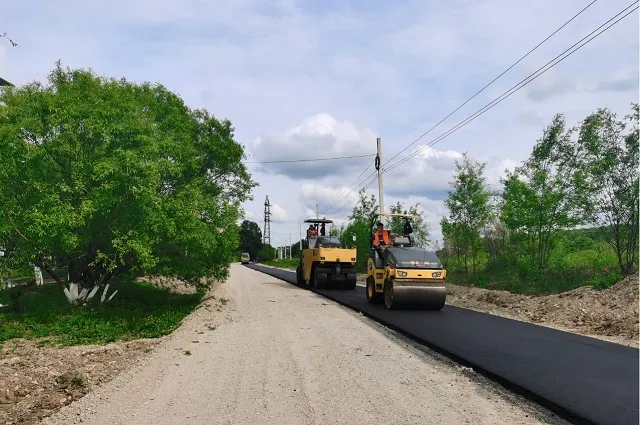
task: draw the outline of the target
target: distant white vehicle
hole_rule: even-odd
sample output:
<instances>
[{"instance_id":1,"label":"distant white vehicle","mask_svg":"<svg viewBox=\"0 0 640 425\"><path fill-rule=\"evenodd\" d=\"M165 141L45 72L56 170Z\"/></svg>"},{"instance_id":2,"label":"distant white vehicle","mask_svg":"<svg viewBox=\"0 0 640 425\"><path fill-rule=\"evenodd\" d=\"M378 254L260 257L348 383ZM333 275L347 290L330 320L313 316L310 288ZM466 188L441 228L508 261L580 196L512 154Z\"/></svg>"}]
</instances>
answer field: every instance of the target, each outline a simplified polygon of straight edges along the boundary
<instances>
[{"instance_id":1,"label":"distant white vehicle","mask_svg":"<svg viewBox=\"0 0 640 425\"><path fill-rule=\"evenodd\" d=\"M241 262L242 264L246 264L250 263L250 254L246 252L243 252L241 255Z\"/></svg>"}]
</instances>

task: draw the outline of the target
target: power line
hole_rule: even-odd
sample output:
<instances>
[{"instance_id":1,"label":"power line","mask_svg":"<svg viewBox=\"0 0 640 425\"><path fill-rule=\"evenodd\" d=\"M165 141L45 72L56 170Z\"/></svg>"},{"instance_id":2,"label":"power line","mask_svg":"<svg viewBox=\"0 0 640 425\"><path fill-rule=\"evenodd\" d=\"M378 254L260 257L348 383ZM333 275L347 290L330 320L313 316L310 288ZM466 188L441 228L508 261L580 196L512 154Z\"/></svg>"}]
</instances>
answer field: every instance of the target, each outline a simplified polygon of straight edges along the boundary
<instances>
[{"instance_id":1,"label":"power line","mask_svg":"<svg viewBox=\"0 0 640 425\"><path fill-rule=\"evenodd\" d=\"M368 182L365 187L364 182L361 189L367 190L377 179L376 171L375 171L364 180ZM336 210L330 213L330 215L334 215L342 211L346 208L352 206L352 204L348 199L346 203L345 203L340 207ZM369 177L373 176L373 178L372 179Z\"/></svg>"},{"instance_id":2,"label":"power line","mask_svg":"<svg viewBox=\"0 0 640 425\"><path fill-rule=\"evenodd\" d=\"M324 215L327 215L326 211L330 210L337 203L349 193L349 191L357 185L357 183L367 170L371 164L367 164L367 165L363 170L361 173L347 189L340 195L339 196L332 204L325 208L323 208L323 211L325 211Z\"/></svg>"},{"instance_id":3,"label":"power line","mask_svg":"<svg viewBox=\"0 0 640 425\"><path fill-rule=\"evenodd\" d=\"M524 87L590 42L629 15L639 8L637 7L627 13L596 34L588 40L583 42L586 39L637 3L636 1L624 9L560 54L516 85L511 88L476 112L431 142L412 154L402 159L384 170L383 173L390 171L405 162L452 134L492 108Z\"/></svg>"},{"instance_id":4,"label":"power line","mask_svg":"<svg viewBox=\"0 0 640 425\"><path fill-rule=\"evenodd\" d=\"M311 162L324 161L337 160L358 158L372 157L377 155L375 154L368 154L364 155L360 155L346 156L325 158L305 159L284 160L264 161L253 161L245 162L245 164L262 164L285 163Z\"/></svg>"},{"instance_id":5,"label":"power line","mask_svg":"<svg viewBox=\"0 0 640 425\"><path fill-rule=\"evenodd\" d=\"M350 193L348 191L347 193L344 197L343 195L344 200L340 202L338 202L338 204L334 210L330 212L326 213L326 215L333 215L350 205L351 202L347 195ZM361 183L361 188L364 187L365 183L371 181L371 177L373 176L373 181L375 181L376 177L376 175L375 177L376 172L375 170L367 176ZM353 189L354 191L357 186L357 182L356 181L356 185Z\"/></svg>"},{"instance_id":6,"label":"power line","mask_svg":"<svg viewBox=\"0 0 640 425\"><path fill-rule=\"evenodd\" d=\"M388 163L428 134L448 118L464 106L491 85L502 76L527 57L553 36L557 33L581 14L594 4L598 0L594 0L576 14L570 19L557 29L538 44L504 71L487 84L481 89L436 124L410 144L408 145L391 158L385 162Z\"/></svg>"}]
</instances>

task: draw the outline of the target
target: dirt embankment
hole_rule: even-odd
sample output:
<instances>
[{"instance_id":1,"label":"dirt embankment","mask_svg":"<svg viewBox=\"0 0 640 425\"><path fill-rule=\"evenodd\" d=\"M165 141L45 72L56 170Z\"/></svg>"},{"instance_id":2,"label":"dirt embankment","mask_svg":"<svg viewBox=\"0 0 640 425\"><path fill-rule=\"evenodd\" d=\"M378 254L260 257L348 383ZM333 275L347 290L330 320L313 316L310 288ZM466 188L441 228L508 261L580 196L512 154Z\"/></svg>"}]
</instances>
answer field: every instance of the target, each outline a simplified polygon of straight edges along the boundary
<instances>
[{"instance_id":1,"label":"dirt embankment","mask_svg":"<svg viewBox=\"0 0 640 425\"><path fill-rule=\"evenodd\" d=\"M449 285L448 304L547 326L631 346L638 347L639 329L639 277L637 273L628 277L605 290L595 290L589 287L582 287L561 294L537 297L512 294L508 292L453 285Z\"/></svg>"}]
</instances>

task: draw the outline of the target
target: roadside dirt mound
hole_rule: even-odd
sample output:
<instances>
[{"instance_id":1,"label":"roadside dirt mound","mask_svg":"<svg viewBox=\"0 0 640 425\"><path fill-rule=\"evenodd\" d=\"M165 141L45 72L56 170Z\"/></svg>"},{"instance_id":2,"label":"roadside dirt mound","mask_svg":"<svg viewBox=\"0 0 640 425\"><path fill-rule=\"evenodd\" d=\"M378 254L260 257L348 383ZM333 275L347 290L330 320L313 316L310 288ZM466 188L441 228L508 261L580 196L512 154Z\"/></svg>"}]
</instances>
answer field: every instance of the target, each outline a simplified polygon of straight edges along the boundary
<instances>
[{"instance_id":1,"label":"roadside dirt mound","mask_svg":"<svg viewBox=\"0 0 640 425\"><path fill-rule=\"evenodd\" d=\"M595 290L589 287L583 287L561 294L537 297L512 294L508 292L453 285L449 285L448 304L547 326L591 336L627 345L638 347L639 327L639 277L637 273L604 290Z\"/></svg>"},{"instance_id":2,"label":"roadside dirt mound","mask_svg":"<svg viewBox=\"0 0 640 425\"><path fill-rule=\"evenodd\" d=\"M115 343L104 346L80 346L57 348L41 346L44 340L37 341L20 339L6 341L0 348L0 425L21 424L28 425L35 424L45 417L85 395L91 388L109 381L132 364L143 354L149 351L162 340L139 340L123 343Z\"/></svg>"}]
</instances>

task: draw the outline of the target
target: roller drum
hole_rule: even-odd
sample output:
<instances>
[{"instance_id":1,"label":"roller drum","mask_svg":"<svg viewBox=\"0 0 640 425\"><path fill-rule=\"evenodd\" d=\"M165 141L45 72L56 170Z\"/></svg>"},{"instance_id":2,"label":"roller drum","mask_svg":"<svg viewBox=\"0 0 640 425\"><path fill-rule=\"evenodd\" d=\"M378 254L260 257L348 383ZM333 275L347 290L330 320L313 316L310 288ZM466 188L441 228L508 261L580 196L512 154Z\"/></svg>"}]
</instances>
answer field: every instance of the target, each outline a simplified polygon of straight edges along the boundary
<instances>
[{"instance_id":1,"label":"roller drum","mask_svg":"<svg viewBox=\"0 0 640 425\"><path fill-rule=\"evenodd\" d=\"M390 292L391 308L396 309L416 309L439 310L445 305L447 290L443 280L407 280L395 279ZM389 298L386 294L384 298ZM389 304L389 299L386 303Z\"/></svg>"}]
</instances>

